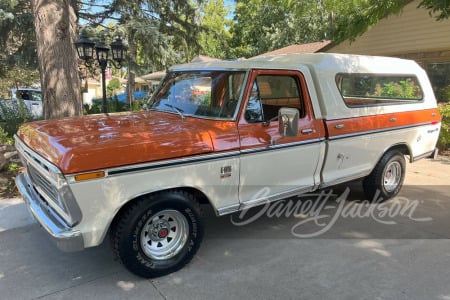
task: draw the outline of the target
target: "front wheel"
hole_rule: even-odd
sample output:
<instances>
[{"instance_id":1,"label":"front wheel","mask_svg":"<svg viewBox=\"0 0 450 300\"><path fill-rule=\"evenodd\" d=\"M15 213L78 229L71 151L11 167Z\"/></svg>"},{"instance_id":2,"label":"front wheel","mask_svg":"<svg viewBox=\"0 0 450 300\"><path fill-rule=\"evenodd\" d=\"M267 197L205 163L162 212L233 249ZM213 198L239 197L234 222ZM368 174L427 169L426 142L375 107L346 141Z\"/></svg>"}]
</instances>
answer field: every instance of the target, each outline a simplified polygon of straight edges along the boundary
<instances>
[{"instance_id":1,"label":"front wheel","mask_svg":"<svg viewBox=\"0 0 450 300\"><path fill-rule=\"evenodd\" d=\"M383 202L397 195L402 187L405 176L405 159L403 154L397 151L390 151L385 154L377 164L371 174L364 179L363 184L364 191L369 200L376 202Z\"/></svg>"},{"instance_id":2,"label":"front wheel","mask_svg":"<svg viewBox=\"0 0 450 300\"><path fill-rule=\"evenodd\" d=\"M197 251L203 238L203 226L200 215L199 205L192 195L181 191L170 191L152 195L138 200L122 212L112 225L110 234L111 244L116 255L125 267L138 276L149 278L165 275L179 270L191 260Z\"/></svg>"}]
</instances>

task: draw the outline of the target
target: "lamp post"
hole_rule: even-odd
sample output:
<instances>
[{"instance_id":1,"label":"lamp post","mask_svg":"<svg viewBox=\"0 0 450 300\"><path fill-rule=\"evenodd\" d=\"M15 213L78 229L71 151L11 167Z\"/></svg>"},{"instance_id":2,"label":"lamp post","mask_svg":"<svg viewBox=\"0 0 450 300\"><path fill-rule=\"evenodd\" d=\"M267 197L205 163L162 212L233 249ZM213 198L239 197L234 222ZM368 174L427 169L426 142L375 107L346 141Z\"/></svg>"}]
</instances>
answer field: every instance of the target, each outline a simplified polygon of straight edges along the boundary
<instances>
[{"instance_id":1,"label":"lamp post","mask_svg":"<svg viewBox=\"0 0 450 300\"><path fill-rule=\"evenodd\" d=\"M79 39L74 43L76 47L77 53L80 59L84 61L87 66L91 66L93 61L94 53L95 48L95 55L99 66L100 66L102 77L102 109L103 113L107 113L106 84L105 73L108 63L111 63L114 67L118 68L122 68L122 62L124 61L127 48L123 43L121 37L117 37L115 41L111 44L112 56L112 60L108 59L109 51L110 49L102 42L96 45L88 38L84 32L82 32Z\"/></svg>"}]
</instances>

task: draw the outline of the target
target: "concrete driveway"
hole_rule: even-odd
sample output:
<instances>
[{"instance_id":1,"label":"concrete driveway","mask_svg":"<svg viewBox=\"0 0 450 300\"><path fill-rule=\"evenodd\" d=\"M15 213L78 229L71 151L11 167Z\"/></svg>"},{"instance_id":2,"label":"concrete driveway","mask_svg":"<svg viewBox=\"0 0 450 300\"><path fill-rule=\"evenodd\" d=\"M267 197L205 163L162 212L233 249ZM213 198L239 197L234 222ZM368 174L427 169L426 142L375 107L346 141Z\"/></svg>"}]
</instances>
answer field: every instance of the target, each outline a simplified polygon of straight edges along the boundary
<instances>
[{"instance_id":1,"label":"concrete driveway","mask_svg":"<svg viewBox=\"0 0 450 300\"><path fill-rule=\"evenodd\" d=\"M450 191L450 160L441 158L437 160L423 160L407 166L408 172L405 186L397 199L389 202L389 206L363 204L357 199L364 199L357 182L352 184L350 194L344 198L346 185L335 189L332 196L317 201L325 201L321 208L308 208L306 198L299 199L303 204L295 213L286 213L289 200L265 209L255 208L242 218L233 214L233 222L241 225L249 220L246 226L235 226L229 216L217 218L210 211L206 210L206 236L198 254L188 266L175 274L152 280L141 279L131 274L114 260L108 244L76 253L63 253L50 243L45 234L29 217L22 202L17 199L0 199L0 299L261 299L450 299L450 203L448 195Z\"/></svg>"}]
</instances>

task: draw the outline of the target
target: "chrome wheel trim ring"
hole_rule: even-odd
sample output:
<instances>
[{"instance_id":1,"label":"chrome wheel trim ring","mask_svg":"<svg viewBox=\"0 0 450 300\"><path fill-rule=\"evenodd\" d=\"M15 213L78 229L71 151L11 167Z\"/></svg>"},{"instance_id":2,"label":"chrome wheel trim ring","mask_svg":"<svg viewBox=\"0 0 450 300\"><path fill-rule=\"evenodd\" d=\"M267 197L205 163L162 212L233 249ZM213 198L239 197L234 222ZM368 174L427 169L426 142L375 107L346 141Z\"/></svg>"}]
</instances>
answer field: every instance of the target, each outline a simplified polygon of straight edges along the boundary
<instances>
[{"instance_id":1,"label":"chrome wheel trim ring","mask_svg":"<svg viewBox=\"0 0 450 300\"><path fill-rule=\"evenodd\" d=\"M401 164L397 161L393 161L386 166L383 176L383 185L384 189L388 192L392 192L399 186L402 176L402 169Z\"/></svg>"}]
</instances>

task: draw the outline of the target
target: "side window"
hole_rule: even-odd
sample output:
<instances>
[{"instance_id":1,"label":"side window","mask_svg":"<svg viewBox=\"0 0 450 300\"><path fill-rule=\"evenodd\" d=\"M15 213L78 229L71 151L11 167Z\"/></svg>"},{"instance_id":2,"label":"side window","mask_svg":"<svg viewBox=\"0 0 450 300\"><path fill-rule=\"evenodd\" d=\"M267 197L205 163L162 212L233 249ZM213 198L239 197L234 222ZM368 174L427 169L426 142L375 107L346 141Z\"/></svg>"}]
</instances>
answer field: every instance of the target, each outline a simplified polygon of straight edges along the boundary
<instances>
[{"instance_id":1,"label":"side window","mask_svg":"<svg viewBox=\"0 0 450 300\"><path fill-rule=\"evenodd\" d=\"M246 120L251 123L256 122L262 122L263 120L263 115L261 99L259 90L256 80L253 85L250 97L246 107L245 116Z\"/></svg>"},{"instance_id":2,"label":"side window","mask_svg":"<svg viewBox=\"0 0 450 300\"><path fill-rule=\"evenodd\" d=\"M338 74L336 77L336 82L345 103L350 107L356 107L372 105L388 105L406 103L417 102L423 100L423 94L417 78L412 75L395 75L373 74Z\"/></svg>"},{"instance_id":3,"label":"side window","mask_svg":"<svg viewBox=\"0 0 450 300\"><path fill-rule=\"evenodd\" d=\"M301 90L297 77L285 75L259 75L254 82L252 94L249 100L246 113L246 118L248 122L268 121L278 116L279 109L283 107L295 108L299 110L301 118L304 115L302 102L303 102ZM256 112L259 116L259 118L250 118L250 115L254 115ZM257 94L257 98L253 94ZM247 111L249 116L247 119ZM256 108L259 111L255 111Z\"/></svg>"}]
</instances>

